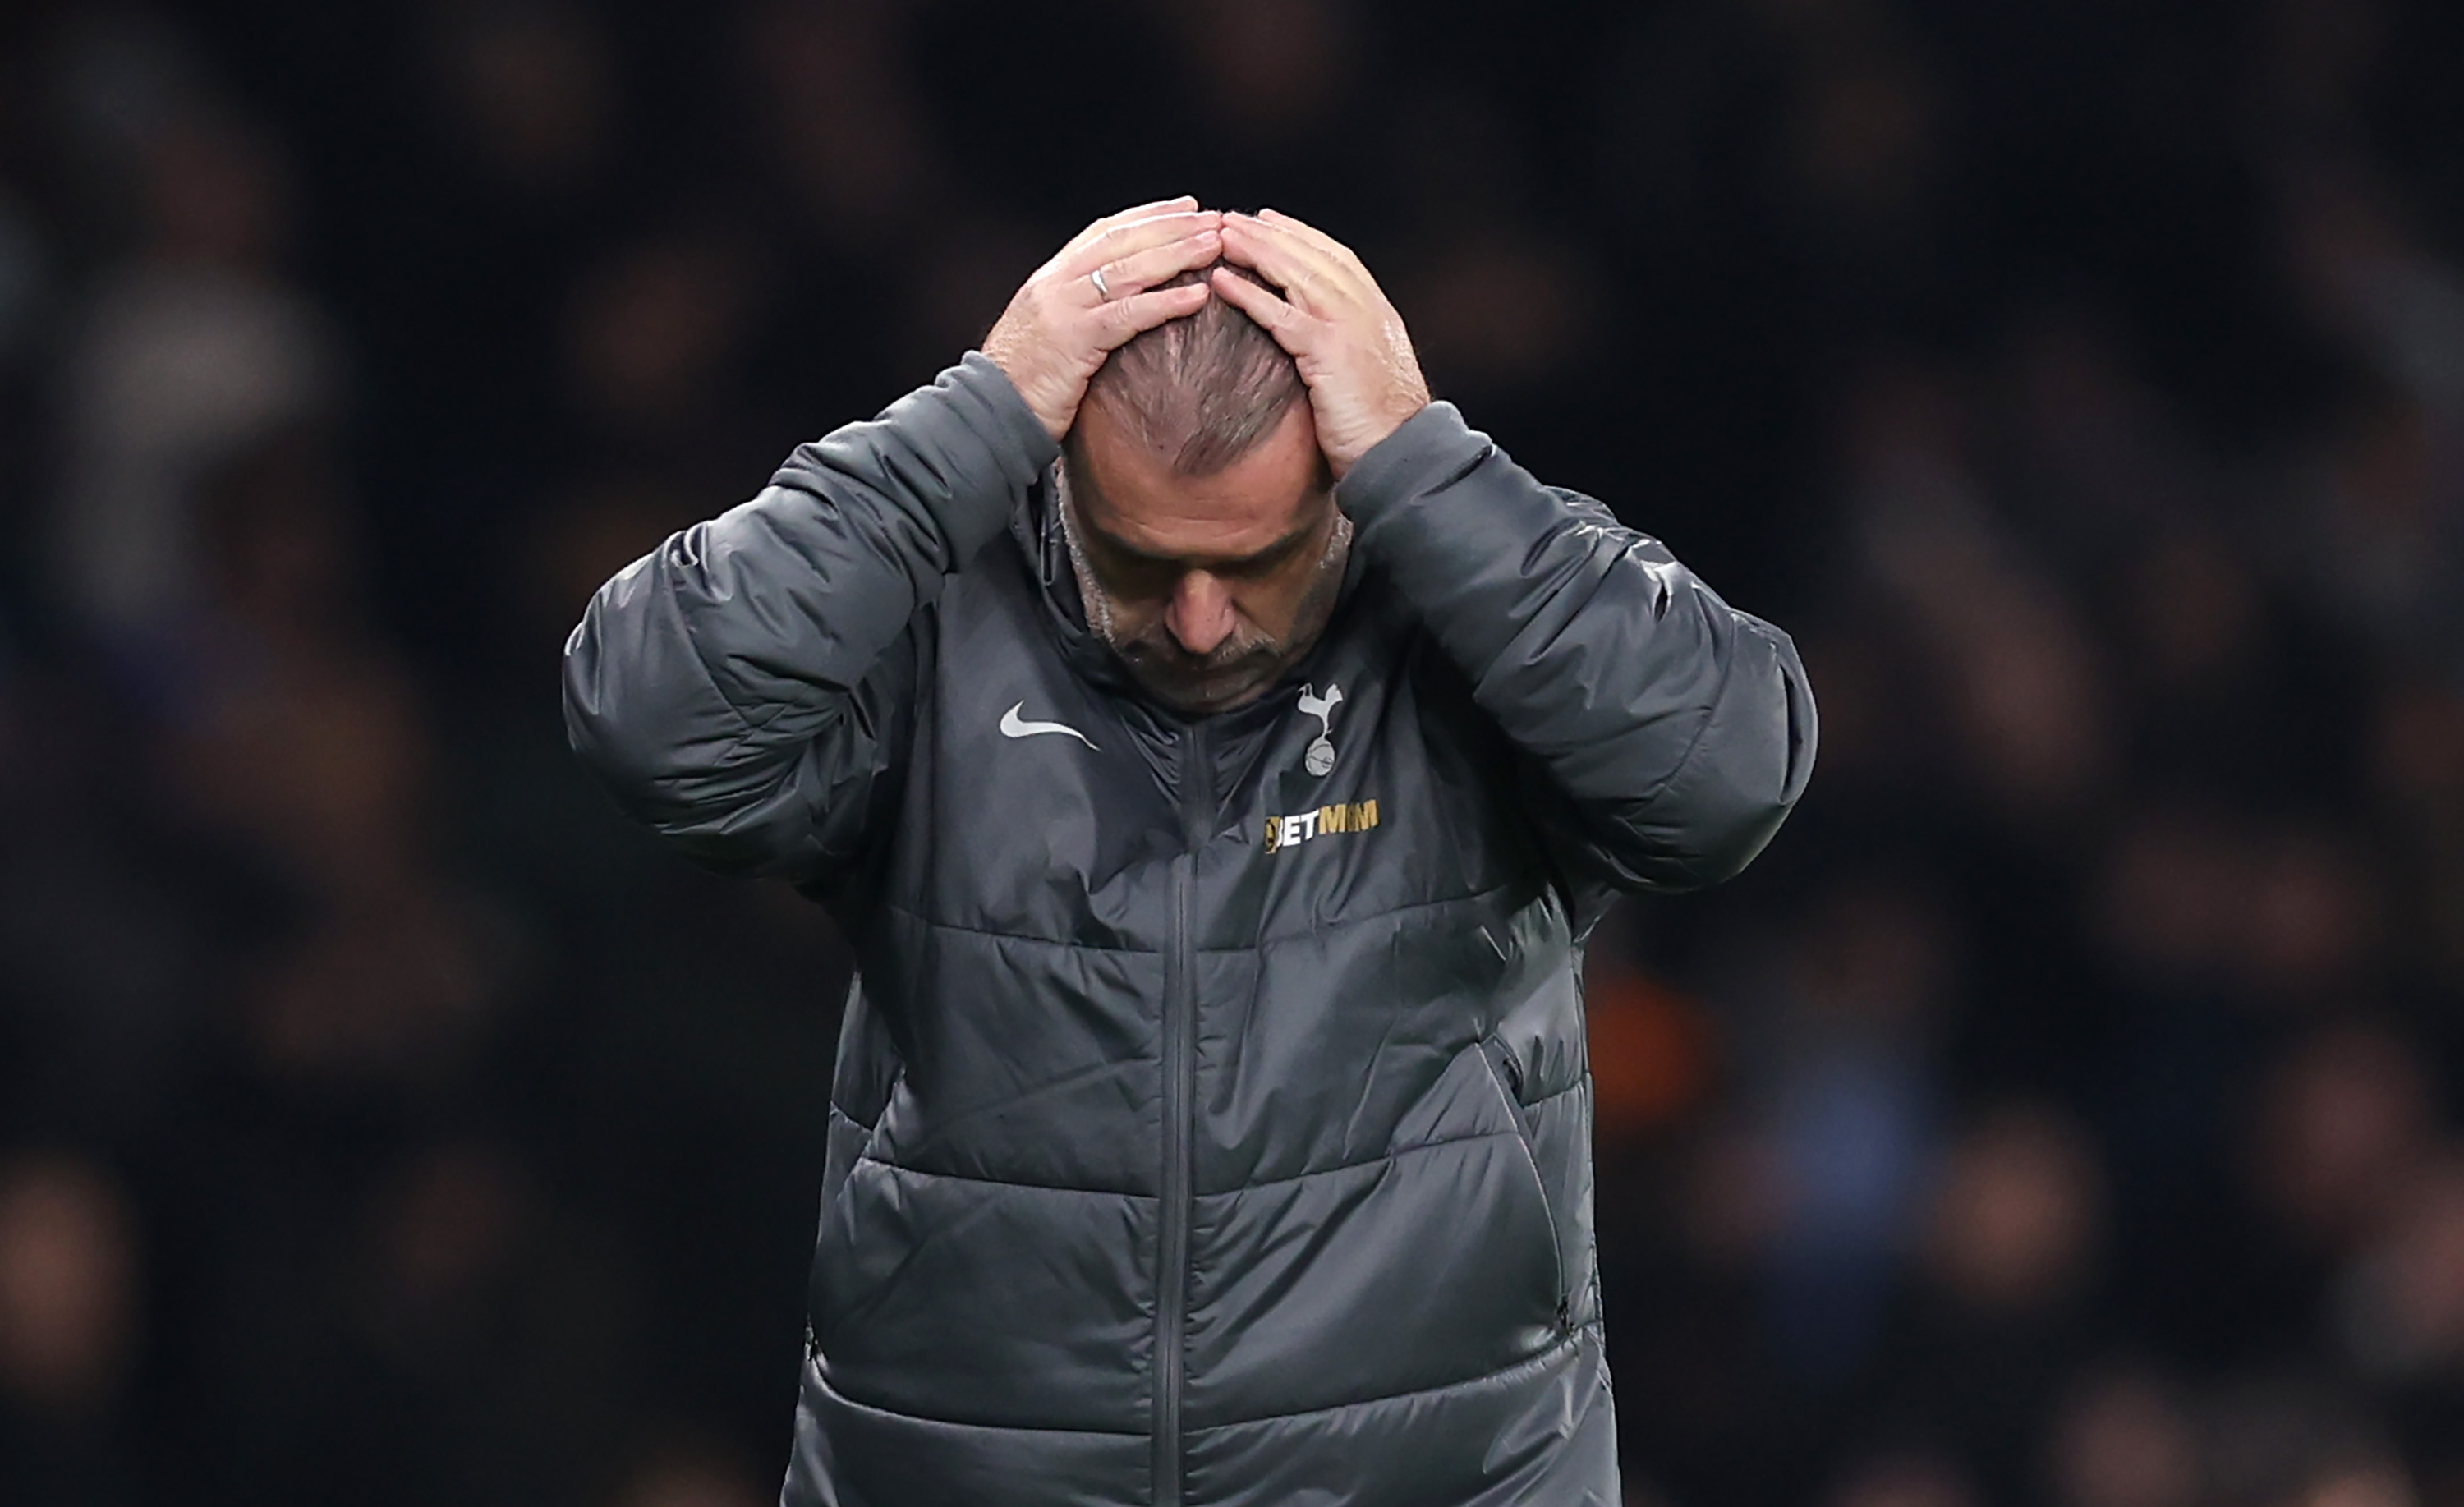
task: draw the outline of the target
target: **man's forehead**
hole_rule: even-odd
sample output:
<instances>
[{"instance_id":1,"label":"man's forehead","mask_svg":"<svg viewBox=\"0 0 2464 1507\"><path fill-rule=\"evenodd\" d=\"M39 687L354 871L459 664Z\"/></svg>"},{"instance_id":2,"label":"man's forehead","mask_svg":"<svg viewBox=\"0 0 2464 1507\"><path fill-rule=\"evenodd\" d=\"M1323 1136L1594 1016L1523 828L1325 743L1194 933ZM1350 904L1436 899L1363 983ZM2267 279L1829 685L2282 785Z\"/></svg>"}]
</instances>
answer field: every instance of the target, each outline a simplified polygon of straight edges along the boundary
<instances>
[{"instance_id":1,"label":"man's forehead","mask_svg":"<svg viewBox=\"0 0 2464 1507\"><path fill-rule=\"evenodd\" d=\"M1111 553L1151 564L1201 568L1240 565L1282 556L1308 542L1321 531L1325 514L1318 509L1304 510L1296 523L1279 533L1262 535L1249 531L1218 533L1206 537L1194 531L1179 534L1143 528L1126 536L1090 518L1080 518L1079 526Z\"/></svg>"},{"instance_id":2,"label":"man's forehead","mask_svg":"<svg viewBox=\"0 0 2464 1507\"><path fill-rule=\"evenodd\" d=\"M1218 472L1196 476L1177 474L1160 460L1100 429L1074 445L1064 477L1080 525L1121 553L1166 561L1240 560L1262 555L1316 532L1332 505L1313 434L1304 417L1297 426L1289 421L1256 448Z\"/></svg>"},{"instance_id":3,"label":"man's forehead","mask_svg":"<svg viewBox=\"0 0 2464 1507\"><path fill-rule=\"evenodd\" d=\"M1133 510L1117 507L1102 494L1082 489L1071 495L1080 504L1076 522L1093 536L1122 554L1159 560L1199 563L1212 559L1241 559L1270 552L1279 545L1314 534L1332 505L1325 493L1312 491L1297 491L1281 507L1216 507L1210 499L1197 498L1177 506L1170 501Z\"/></svg>"}]
</instances>

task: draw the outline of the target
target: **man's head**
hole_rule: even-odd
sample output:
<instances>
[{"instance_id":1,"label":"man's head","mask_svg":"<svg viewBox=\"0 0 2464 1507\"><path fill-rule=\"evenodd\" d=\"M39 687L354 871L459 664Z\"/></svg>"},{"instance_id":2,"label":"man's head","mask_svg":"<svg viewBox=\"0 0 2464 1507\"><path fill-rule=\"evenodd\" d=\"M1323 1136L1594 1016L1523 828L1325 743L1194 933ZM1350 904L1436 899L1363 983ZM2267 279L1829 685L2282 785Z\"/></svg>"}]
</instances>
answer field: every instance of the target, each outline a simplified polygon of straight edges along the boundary
<instances>
[{"instance_id":1,"label":"man's head","mask_svg":"<svg viewBox=\"0 0 2464 1507\"><path fill-rule=\"evenodd\" d=\"M1072 555L1090 627L1115 648L1150 693L1179 710L1210 713L1250 701L1312 645L1331 611L1348 540L1297 366L1271 336L1221 297L1211 297L1196 314L1148 329L1115 350L1093 378L1066 443L1067 518Z\"/></svg>"}]
</instances>

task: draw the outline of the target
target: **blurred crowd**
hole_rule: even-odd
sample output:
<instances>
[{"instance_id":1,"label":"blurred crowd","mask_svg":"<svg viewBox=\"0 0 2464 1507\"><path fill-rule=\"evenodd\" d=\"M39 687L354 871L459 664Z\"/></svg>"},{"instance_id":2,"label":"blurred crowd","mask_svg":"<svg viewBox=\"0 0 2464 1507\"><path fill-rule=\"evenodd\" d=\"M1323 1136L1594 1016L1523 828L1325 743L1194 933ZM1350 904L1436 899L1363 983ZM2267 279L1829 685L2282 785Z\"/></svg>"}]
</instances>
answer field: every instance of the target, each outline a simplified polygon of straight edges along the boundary
<instances>
[{"instance_id":1,"label":"blurred crowd","mask_svg":"<svg viewBox=\"0 0 2464 1507\"><path fill-rule=\"evenodd\" d=\"M747 1507L774 1498L787 1433L844 949L818 912L778 887L706 880L618 819L564 754L554 672L589 590L668 532L748 494L795 443L874 410L968 348L1047 250L1095 213L1171 192L1299 212L1359 248L1404 312L1437 387L1546 479L1595 492L1803 644L1825 719L1814 792L1760 865L1724 891L1621 906L1592 948L1599 1243L1632 1500L1670 1507L2429 1507L2464 1502L2464 14L2437 1L1645 0L1529 9L1341 0L410 0L126 5L15 0L0 43L0 1502Z\"/></svg>"}]
</instances>

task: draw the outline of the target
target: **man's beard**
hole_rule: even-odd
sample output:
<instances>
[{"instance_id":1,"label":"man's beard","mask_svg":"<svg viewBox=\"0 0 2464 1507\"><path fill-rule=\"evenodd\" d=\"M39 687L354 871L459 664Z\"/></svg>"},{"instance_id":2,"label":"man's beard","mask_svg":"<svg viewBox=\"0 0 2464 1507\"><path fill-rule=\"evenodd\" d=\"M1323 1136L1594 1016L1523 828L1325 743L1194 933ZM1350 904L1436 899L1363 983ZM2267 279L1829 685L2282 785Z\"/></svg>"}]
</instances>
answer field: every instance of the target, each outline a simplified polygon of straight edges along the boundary
<instances>
[{"instance_id":1,"label":"man's beard","mask_svg":"<svg viewBox=\"0 0 2464 1507\"><path fill-rule=\"evenodd\" d=\"M1181 648L1160 619L1134 639L1111 644L1142 688L1159 702L1185 714L1205 714L1243 705L1262 692L1310 645L1307 640L1296 644L1275 641L1243 623L1210 653L1197 656Z\"/></svg>"},{"instance_id":2,"label":"man's beard","mask_svg":"<svg viewBox=\"0 0 2464 1507\"><path fill-rule=\"evenodd\" d=\"M1331 613L1343 576L1352 533L1349 518L1338 513L1312 582L1295 615L1291 632L1280 640L1241 620L1222 643L1205 654L1192 654L1177 642L1160 613L1138 634L1125 639L1118 635L1114 610L1089 568L1065 513L1064 527L1089 628L1119 656L1142 688L1162 705L1185 715L1204 715L1236 708L1254 700L1313 647Z\"/></svg>"}]
</instances>

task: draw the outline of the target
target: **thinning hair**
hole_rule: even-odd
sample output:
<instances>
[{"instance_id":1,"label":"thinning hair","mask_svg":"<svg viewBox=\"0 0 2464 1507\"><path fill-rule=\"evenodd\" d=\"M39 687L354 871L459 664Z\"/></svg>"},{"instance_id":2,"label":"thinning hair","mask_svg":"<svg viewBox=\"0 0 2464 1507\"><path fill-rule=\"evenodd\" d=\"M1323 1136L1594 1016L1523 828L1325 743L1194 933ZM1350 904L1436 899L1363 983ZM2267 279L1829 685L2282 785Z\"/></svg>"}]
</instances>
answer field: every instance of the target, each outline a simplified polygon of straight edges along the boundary
<instances>
[{"instance_id":1,"label":"thinning hair","mask_svg":"<svg viewBox=\"0 0 2464 1507\"><path fill-rule=\"evenodd\" d=\"M1135 440L1184 476L1211 475L1240 459L1273 432L1289 409L1308 395L1294 359L1250 317L1219 295L1210 297L1197 312L1143 331L1111 352L1090 381L1087 401L1099 404ZM1208 268L1183 273L1156 286L1170 287L1200 282L1218 266L1261 286L1269 286L1248 270L1219 260Z\"/></svg>"}]
</instances>

